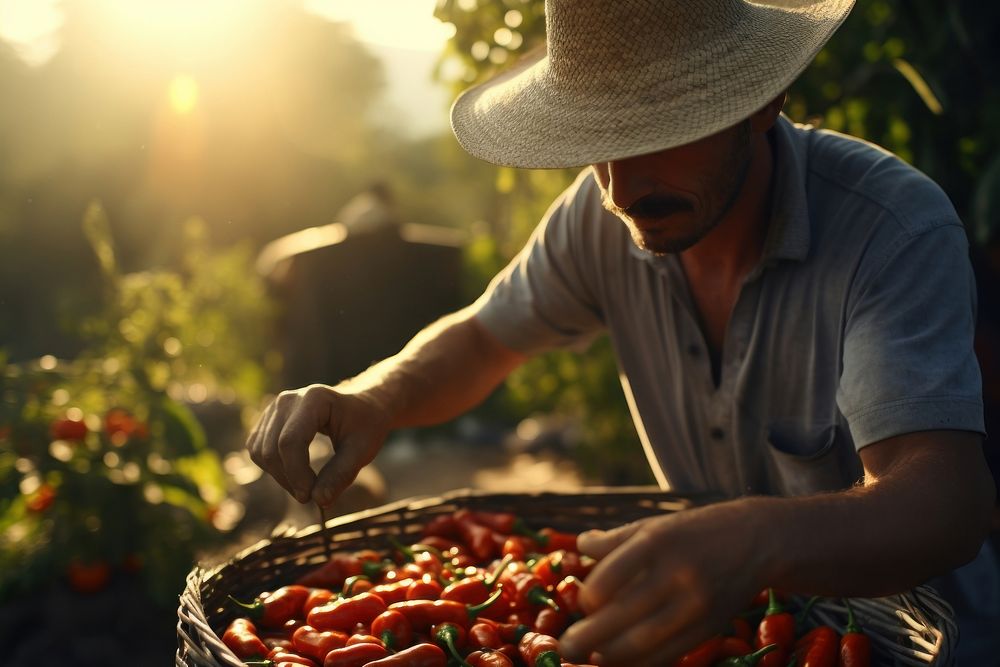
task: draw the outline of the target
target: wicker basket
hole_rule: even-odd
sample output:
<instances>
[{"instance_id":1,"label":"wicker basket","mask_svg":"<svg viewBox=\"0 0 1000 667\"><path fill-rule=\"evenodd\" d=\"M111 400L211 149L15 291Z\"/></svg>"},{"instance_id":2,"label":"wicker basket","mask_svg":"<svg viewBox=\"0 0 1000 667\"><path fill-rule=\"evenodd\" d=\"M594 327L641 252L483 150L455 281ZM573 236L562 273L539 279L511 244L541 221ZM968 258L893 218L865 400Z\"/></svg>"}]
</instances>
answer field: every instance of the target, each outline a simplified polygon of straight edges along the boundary
<instances>
[{"instance_id":1,"label":"wicker basket","mask_svg":"<svg viewBox=\"0 0 1000 667\"><path fill-rule=\"evenodd\" d=\"M330 520L326 531L335 550L391 547L387 535L416 537L431 518L465 508L515 512L535 527L548 526L575 533L590 528L608 528L656 514L682 510L711 499L685 497L641 487L637 488L589 488L580 493L488 494L464 490L437 497L406 500ZM243 663L220 641L219 632L235 615L225 596L250 599L261 591L289 583L326 560L326 547L319 524L302 530L279 533L248 548L224 563L208 569L195 567L189 575L178 608L178 648L175 659L176 666L243 667ZM957 630L950 607L929 587L920 587L906 594L876 599L852 599L852 608L872 640L875 654L873 665L952 666ZM846 608L836 600L823 600L813 607L810 622L830 624L842 631L846 626Z\"/></svg>"}]
</instances>

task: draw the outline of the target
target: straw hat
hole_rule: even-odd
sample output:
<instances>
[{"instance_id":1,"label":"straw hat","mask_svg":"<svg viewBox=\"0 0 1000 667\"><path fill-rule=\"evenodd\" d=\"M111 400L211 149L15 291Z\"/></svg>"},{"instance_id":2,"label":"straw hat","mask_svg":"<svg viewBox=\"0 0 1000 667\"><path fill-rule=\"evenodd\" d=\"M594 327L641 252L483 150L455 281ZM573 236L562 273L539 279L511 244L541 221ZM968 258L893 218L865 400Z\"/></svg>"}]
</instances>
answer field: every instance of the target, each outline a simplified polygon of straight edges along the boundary
<instances>
[{"instance_id":1,"label":"straw hat","mask_svg":"<svg viewBox=\"0 0 1000 667\"><path fill-rule=\"evenodd\" d=\"M470 154L496 164L534 168L570 167L625 158L689 143L741 122L791 85L846 17L855 0L770 0L768 5L739 0L546 0L547 49L490 81L465 91L454 103L451 113L452 127L460 143Z\"/></svg>"}]
</instances>

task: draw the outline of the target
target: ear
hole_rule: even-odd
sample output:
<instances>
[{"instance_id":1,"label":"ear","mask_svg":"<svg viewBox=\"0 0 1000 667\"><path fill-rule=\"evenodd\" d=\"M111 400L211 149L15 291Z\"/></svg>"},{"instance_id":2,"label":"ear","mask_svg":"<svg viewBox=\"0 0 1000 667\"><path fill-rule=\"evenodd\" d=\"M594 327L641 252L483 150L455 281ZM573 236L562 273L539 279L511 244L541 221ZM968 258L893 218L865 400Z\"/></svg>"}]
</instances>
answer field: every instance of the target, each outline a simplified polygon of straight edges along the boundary
<instances>
[{"instance_id":1,"label":"ear","mask_svg":"<svg viewBox=\"0 0 1000 667\"><path fill-rule=\"evenodd\" d=\"M786 98L786 92L784 91L773 99L766 105L755 113L749 118L752 131L756 133L764 133L771 129L780 114Z\"/></svg>"}]
</instances>

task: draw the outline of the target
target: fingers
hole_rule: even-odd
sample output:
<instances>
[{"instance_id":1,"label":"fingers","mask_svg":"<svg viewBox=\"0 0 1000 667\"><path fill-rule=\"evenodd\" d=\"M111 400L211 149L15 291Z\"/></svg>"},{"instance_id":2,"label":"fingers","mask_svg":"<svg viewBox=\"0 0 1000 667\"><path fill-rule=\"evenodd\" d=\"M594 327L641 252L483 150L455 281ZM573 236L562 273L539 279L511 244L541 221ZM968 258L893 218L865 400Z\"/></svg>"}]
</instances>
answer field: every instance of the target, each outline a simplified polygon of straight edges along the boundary
<instances>
[{"instance_id":1,"label":"fingers","mask_svg":"<svg viewBox=\"0 0 1000 667\"><path fill-rule=\"evenodd\" d=\"M622 530L630 526L608 532L612 534L629 533L627 540L600 560L588 576L581 590L580 601L586 611L592 613L610 600L640 572L644 570L653 560L650 554L653 545L648 534L633 528L631 532Z\"/></svg>"},{"instance_id":2,"label":"fingers","mask_svg":"<svg viewBox=\"0 0 1000 667\"><path fill-rule=\"evenodd\" d=\"M319 392L319 386L303 390L282 392L267 408L247 441L247 446L251 459L300 502L308 502L316 476L309 465L309 445L324 422L329 421L330 408L328 399Z\"/></svg>"},{"instance_id":3,"label":"fingers","mask_svg":"<svg viewBox=\"0 0 1000 667\"><path fill-rule=\"evenodd\" d=\"M578 538L578 546L581 552L594 558L600 560L630 537L642 526L642 522L633 522L610 530L590 530L580 534Z\"/></svg>"},{"instance_id":4,"label":"fingers","mask_svg":"<svg viewBox=\"0 0 1000 667\"><path fill-rule=\"evenodd\" d=\"M362 434L348 437L335 445L335 453L320 470L312 490L312 499L321 506L328 507L354 481L361 469L373 459L370 440L367 435Z\"/></svg>"},{"instance_id":5,"label":"fingers","mask_svg":"<svg viewBox=\"0 0 1000 667\"><path fill-rule=\"evenodd\" d=\"M284 474L289 484L290 491L300 503L309 502L316 478L315 474L309 464L309 446L318 431L316 416L301 409L292 413L281 429L274 446L277 448Z\"/></svg>"},{"instance_id":6,"label":"fingers","mask_svg":"<svg viewBox=\"0 0 1000 667\"><path fill-rule=\"evenodd\" d=\"M569 627L560 639L560 646L568 657L586 658L594 649L605 646L633 626L647 618L660 613L668 596L664 586L666 582L649 577L645 572L634 571L635 578L626 585L606 604ZM664 631L673 631L673 626L666 626Z\"/></svg>"}]
</instances>

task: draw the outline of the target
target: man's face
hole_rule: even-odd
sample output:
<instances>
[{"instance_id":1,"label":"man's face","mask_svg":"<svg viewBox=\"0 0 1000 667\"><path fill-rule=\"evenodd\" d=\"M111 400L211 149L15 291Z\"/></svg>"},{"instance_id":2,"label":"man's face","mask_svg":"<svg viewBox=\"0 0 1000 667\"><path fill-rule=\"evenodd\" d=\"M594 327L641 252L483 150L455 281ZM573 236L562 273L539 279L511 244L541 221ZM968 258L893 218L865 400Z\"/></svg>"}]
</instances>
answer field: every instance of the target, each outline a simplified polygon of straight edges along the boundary
<instances>
[{"instance_id":1,"label":"man's face","mask_svg":"<svg viewBox=\"0 0 1000 667\"><path fill-rule=\"evenodd\" d=\"M646 155L593 165L605 207L625 222L635 242L639 247L657 254L677 253L692 247L718 225L737 198L746 179L751 159L751 136L749 120L738 125L690 144Z\"/></svg>"}]
</instances>

